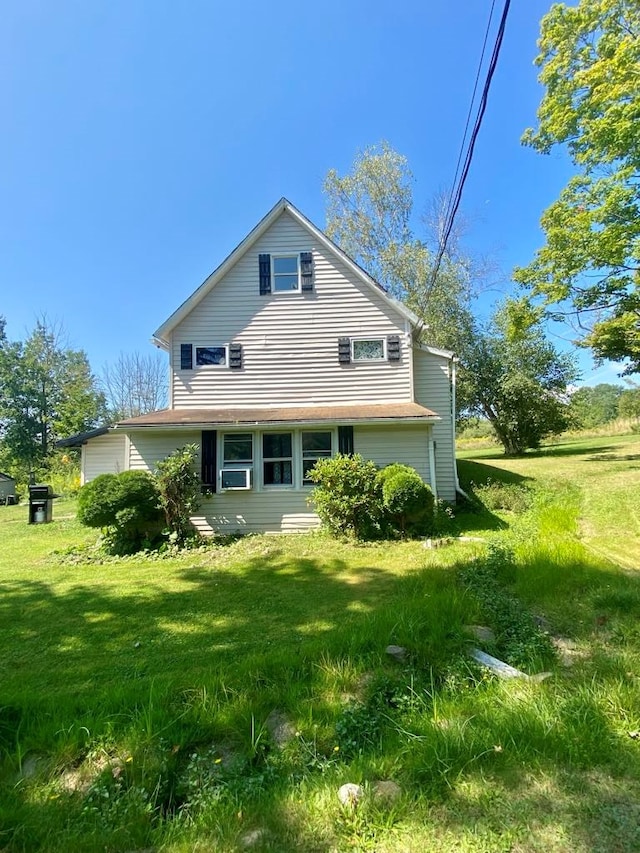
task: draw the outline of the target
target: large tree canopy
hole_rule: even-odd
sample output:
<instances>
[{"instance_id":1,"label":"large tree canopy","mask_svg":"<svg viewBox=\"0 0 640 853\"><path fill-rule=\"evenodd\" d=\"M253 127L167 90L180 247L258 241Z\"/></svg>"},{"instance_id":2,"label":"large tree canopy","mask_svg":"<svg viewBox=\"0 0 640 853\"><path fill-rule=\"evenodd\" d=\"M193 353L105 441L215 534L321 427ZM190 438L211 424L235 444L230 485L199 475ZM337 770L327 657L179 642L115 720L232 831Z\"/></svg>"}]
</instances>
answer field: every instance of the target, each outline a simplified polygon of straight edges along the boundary
<instances>
[{"instance_id":1,"label":"large tree canopy","mask_svg":"<svg viewBox=\"0 0 640 853\"><path fill-rule=\"evenodd\" d=\"M0 449L4 458L22 472L46 464L57 439L91 428L105 417L104 398L98 390L85 353L65 346L59 329L42 317L25 342L9 342L4 332L4 322L0 322Z\"/></svg>"},{"instance_id":2,"label":"large tree canopy","mask_svg":"<svg viewBox=\"0 0 640 853\"><path fill-rule=\"evenodd\" d=\"M529 266L515 271L515 278L558 307L560 313L574 312L585 332L583 343L592 347L596 357L626 362L624 373L640 372L640 132L640 5L637 0L581 0L576 6L554 5L542 21L537 64L542 67L540 79L546 90L538 111L538 128L528 130L523 141L546 154L555 146L565 144L578 171L541 219L547 242Z\"/></svg>"},{"instance_id":3,"label":"large tree canopy","mask_svg":"<svg viewBox=\"0 0 640 853\"><path fill-rule=\"evenodd\" d=\"M411 229L413 206L412 177L407 160L384 142L357 155L351 174L341 177L332 169L326 180L328 234L397 298L403 300L426 324L425 342L455 351L459 359L458 402L460 412L477 412L489 419L506 452L517 453L538 445L542 438L566 427L566 406L561 399L567 383L576 376L571 360L560 356L544 337L539 313L524 300L507 303L487 330L481 327L472 312L472 285L475 264L462 252L456 239L446 255L436 277L432 282L438 231L438 199L435 205L435 221L420 240Z\"/></svg>"},{"instance_id":4,"label":"large tree canopy","mask_svg":"<svg viewBox=\"0 0 640 853\"><path fill-rule=\"evenodd\" d=\"M414 205L413 190L413 177L406 158L384 141L357 154L351 173L341 177L334 169L330 171L325 180L324 188L327 199L327 234L396 298L405 302L429 327L429 343L460 352L467 340L472 322L470 307L472 271L474 265L469 257L460 252L455 238L442 261L438 274L432 283L437 237L437 223L425 223L424 235L417 238L411 226ZM434 205L437 220L439 200L435 198Z\"/></svg>"},{"instance_id":5,"label":"large tree canopy","mask_svg":"<svg viewBox=\"0 0 640 853\"><path fill-rule=\"evenodd\" d=\"M530 448L537 448L545 437L563 432L569 424L569 409L566 397L567 385L576 378L577 372L573 356L560 354L545 337L540 309L535 309L525 300L506 300L494 315L489 329L477 333L469 348L465 368L472 395L472 411L488 420L507 454L519 455Z\"/></svg>"}]
</instances>

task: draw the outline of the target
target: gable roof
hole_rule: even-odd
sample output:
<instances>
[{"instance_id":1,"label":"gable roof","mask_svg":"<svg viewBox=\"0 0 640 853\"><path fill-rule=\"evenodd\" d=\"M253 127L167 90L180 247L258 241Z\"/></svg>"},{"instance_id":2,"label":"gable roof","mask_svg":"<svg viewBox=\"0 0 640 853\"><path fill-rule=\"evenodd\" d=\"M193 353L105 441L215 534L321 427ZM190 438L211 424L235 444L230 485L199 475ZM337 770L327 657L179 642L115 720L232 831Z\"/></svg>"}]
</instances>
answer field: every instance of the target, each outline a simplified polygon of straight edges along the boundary
<instances>
[{"instance_id":1,"label":"gable roof","mask_svg":"<svg viewBox=\"0 0 640 853\"><path fill-rule=\"evenodd\" d=\"M10 476L0 472L0 481L6 481L15 482L15 478L10 477Z\"/></svg>"},{"instance_id":2,"label":"gable roof","mask_svg":"<svg viewBox=\"0 0 640 853\"><path fill-rule=\"evenodd\" d=\"M402 303L392 297L361 267L306 217L289 201L283 197L266 215L231 253L153 334L153 342L164 349L168 348L167 336L203 299L280 216L285 212L289 213L315 240L340 259L360 281L375 291L378 297L383 299L391 308L402 316L416 329L420 329L424 323Z\"/></svg>"}]
</instances>

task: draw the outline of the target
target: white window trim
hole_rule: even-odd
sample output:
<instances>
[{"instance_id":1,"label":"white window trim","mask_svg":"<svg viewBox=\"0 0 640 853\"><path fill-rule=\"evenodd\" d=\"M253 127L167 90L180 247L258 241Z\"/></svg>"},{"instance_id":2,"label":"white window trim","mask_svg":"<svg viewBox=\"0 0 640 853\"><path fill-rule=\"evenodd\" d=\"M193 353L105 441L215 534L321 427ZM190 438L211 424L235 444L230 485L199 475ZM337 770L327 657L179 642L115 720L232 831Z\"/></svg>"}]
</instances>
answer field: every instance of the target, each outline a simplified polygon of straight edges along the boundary
<instances>
[{"instance_id":1,"label":"white window trim","mask_svg":"<svg viewBox=\"0 0 640 853\"><path fill-rule=\"evenodd\" d=\"M351 361L354 363L379 363L387 361L387 337L384 335L361 335L363 336L352 337L350 338L351 350ZM354 348L354 343L359 341L381 341L383 346L383 355L381 358L371 359L359 359L355 357Z\"/></svg>"},{"instance_id":2,"label":"white window trim","mask_svg":"<svg viewBox=\"0 0 640 853\"><path fill-rule=\"evenodd\" d=\"M252 463L238 462L229 463L229 467L243 468L251 467L253 471L251 492L302 491L308 494L314 484L303 484L303 465L302 432L331 432L331 459L338 453L338 427L333 425L307 425L289 429L283 426L262 428L250 430L243 428L218 430L218 486L221 493L225 493L234 491L243 492L238 489L222 489L220 473L225 466L224 459L224 435L251 434L252 438L253 459ZM264 484L264 461L262 436L271 433L292 433L292 484Z\"/></svg>"},{"instance_id":3,"label":"white window trim","mask_svg":"<svg viewBox=\"0 0 640 853\"><path fill-rule=\"evenodd\" d=\"M292 428L280 427L276 428L259 430L258 434L259 438L260 468L260 483L263 490L268 491L275 490L279 491L286 490L294 490L300 488L298 481L296 458L297 453L296 430ZM265 457L263 449L263 437L268 434L283 434L285 433L291 434L291 457ZM267 461L286 461L290 459L292 468L292 481L289 485L285 483L279 484L264 483L264 463Z\"/></svg>"},{"instance_id":4,"label":"white window trim","mask_svg":"<svg viewBox=\"0 0 640 853\"><path fill-rule=\"evenodd\" d=\"M229 369L229 344L193 344L192 358L193 370L225 369ZM225 352L225 364L197 364L197 349L213 349L215 348L224 348Z\"/></svg>"},{"instance_id":5,"label":"white window trim","mask_svg":"<svg viewBox=\"0 0 640 853\"><path fill-rule=\"evenodd\" d=\"M292 251L284 252L272 253L270 257L271 269L271 274L272 294L285 296L293 294L300 293L302 288L301 275L300 252ZM289 290L276 290L276 282L277 276L275 272L275 265L274 261L279 258L295 258L297 265L297 288ZM292 275L292 273L286 275Z\"/></svg>"},{"instance_id":6,"label":"white window trim","mask_svg":"<svg viewBox=\"0 0 640 853\"><path fill-rule=\"evenodd\" d=\"M303 466L304 460L302 444L302 434L308 432L329 432L331 435L331 453L329 457L321 457L324 458L332 458L336 455L338 439L338 431L337 427L329 426L324 427L319 425L299 428L297 438L297 445L296 449L298 453L297 472L299 479L299 483L298 488L305 490L316 487L314 483L304 483Z\"/></svg>"},{"instance_id":7,"label":"white window trim","mask_svg":"<svg viewBox=\"0 0 640 853\"><path fill-rule=\"evenodd\" d=\"M251 484L250 489L255 491L256 451L256 433L251 430L221 430L218 437L218 488L221 493L225 493L228 491L247 491L247 489L229 488L223 488L222 483L222 474L223 470L243 470L247 469L251 470L250 479ZM252 459L248 461L237 460L226 462L224 457L225 441L225 436L236 436L239 435L250 435L252 443Z\"/></svg>"}]
</instances>

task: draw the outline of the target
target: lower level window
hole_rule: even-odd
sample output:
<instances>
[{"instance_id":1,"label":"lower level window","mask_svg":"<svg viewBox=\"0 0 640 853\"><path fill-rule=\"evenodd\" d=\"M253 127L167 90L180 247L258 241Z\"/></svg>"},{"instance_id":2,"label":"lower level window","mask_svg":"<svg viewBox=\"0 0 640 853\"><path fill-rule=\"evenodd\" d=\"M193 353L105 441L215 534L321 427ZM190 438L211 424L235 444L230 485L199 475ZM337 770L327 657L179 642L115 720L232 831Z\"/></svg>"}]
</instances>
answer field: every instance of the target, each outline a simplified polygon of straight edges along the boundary
<instances>
[{"instance_id":1,"label":"lower level window","mask_svg":"<svg viewBox=\"0 0 640 853\"><path fill-rule=\"evenodd\" d=\"M251 487L252 477L253 455L253 434L229 433L223 436L223 468L221 472L221 485L223 489L245 489Z\"/></svg>"},{"instance_id":2,"label":"lower level window","mask_svg":"<svg viewBox=\"0 0 640 853\"><path fill-rule=\"evenodd\" d=\"M292 432L263 434L263 485L293 485L293 478Z\"/></svg>"},{"instance_id":3,"label":"lower level window","mask_svg":"<svg viewBox=\"0 0 640 853\"><path fill-rule=\"evenodd\" d=\"M303 485L311 485L313 481L309 478L308 473L318 460L331 457L332 453L332 433L329 431L310 431L302 433L302 455Z\"/></svg>"}]
</instances>

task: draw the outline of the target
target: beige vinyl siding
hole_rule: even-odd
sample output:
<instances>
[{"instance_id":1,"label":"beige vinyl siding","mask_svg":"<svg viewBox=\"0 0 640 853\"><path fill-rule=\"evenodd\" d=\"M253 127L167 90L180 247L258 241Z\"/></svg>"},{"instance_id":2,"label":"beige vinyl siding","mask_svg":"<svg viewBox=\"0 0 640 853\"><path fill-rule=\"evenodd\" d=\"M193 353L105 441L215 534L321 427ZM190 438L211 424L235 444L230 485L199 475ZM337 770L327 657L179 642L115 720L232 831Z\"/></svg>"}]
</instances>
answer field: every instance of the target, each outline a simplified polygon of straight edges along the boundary
<instances>
[{"instance_id":1,"label":"beige vinyl siding","mask_svg":"<svg viewBox=\"0 0 640 853\"><path fill-rule=\"evenodd\" d=\"M450 363L449 359L415 348L414 353L414 379L415 401L438 414L442 420L433 424L433 438L436 443L435 455L438 497L445 500L456 500L455 450L452 429Z\"/></svg>"},{"instance_id":2,"label":"beige vinyl siding","mask_svg":"<svg viewBox=\"0 0 640 853\"><path fill-rule=\"evenodd\" d=\"M194 431L166 432L131 432L130 437L129 466L131 470L143 470L153 472L158 462L164 459L177 449L183 447L187 444L200 444L202 434L198 431Z\"/></svg>"},{"instance_id":3,"label":"beige vinyl siding","mask_svg":"<svg viewBox=\"0 0 640 853\"><path fill-rule=\"evenodd\" d=\"M217 532L269 533L290 532L304 532L319 526L319 519L306 502L310 489L284 489L258 492L254 490L234 492L230 491L214 495L204 500L198 513L191 519L198 530L205 535Z\"/></svg>"},{"instance_id":4,"label":"beige vinyl siding","mask_svg":"<svg viewBox=\"0 0 640 853\"><path fill-rule=\"evenodd\" d=\"M336 256L315 244L310 234L285 212L181 323L172 332L172 408L331 404L411 401L411 352L404 337L405 321L374 290L356 278ZM259 295L258 255L312 250L314 258L314 292ZM338 337L386 336L395 334L401 335L401 361L338 364ZM195 367L190 371L180 370L180 344L199 346L228 344L232 341L243 344L243 367L240 371L222 367Z\"/></svg>"},{"instance_id":5,"label":"beige vinyl siding","mask_svg":"<svg viewBox=\"0 0 640 853\"><path fill-rule=\"evenodd\" d=\"M127 440L125 435L111 432L88 440L82 448L81 455L81 479L83 484L89 482L99 475L106 473L119 473L128 469L128 462L126 458L126 450Z\"/></svg>"},{"instance_id":6,"label":"beige vinyl siding","mask_svg":"<svg viewBox=\"0 0 640 853\"><path fill-rule=\"evenodd\" d=\"M415 468L426 483L430 482L429 477L428 439L430 426L424 425L388 425L384 426L354 426L354 451L365 458L372 460L381 467L398 462Z\"/></svg>"}]
</instances>

